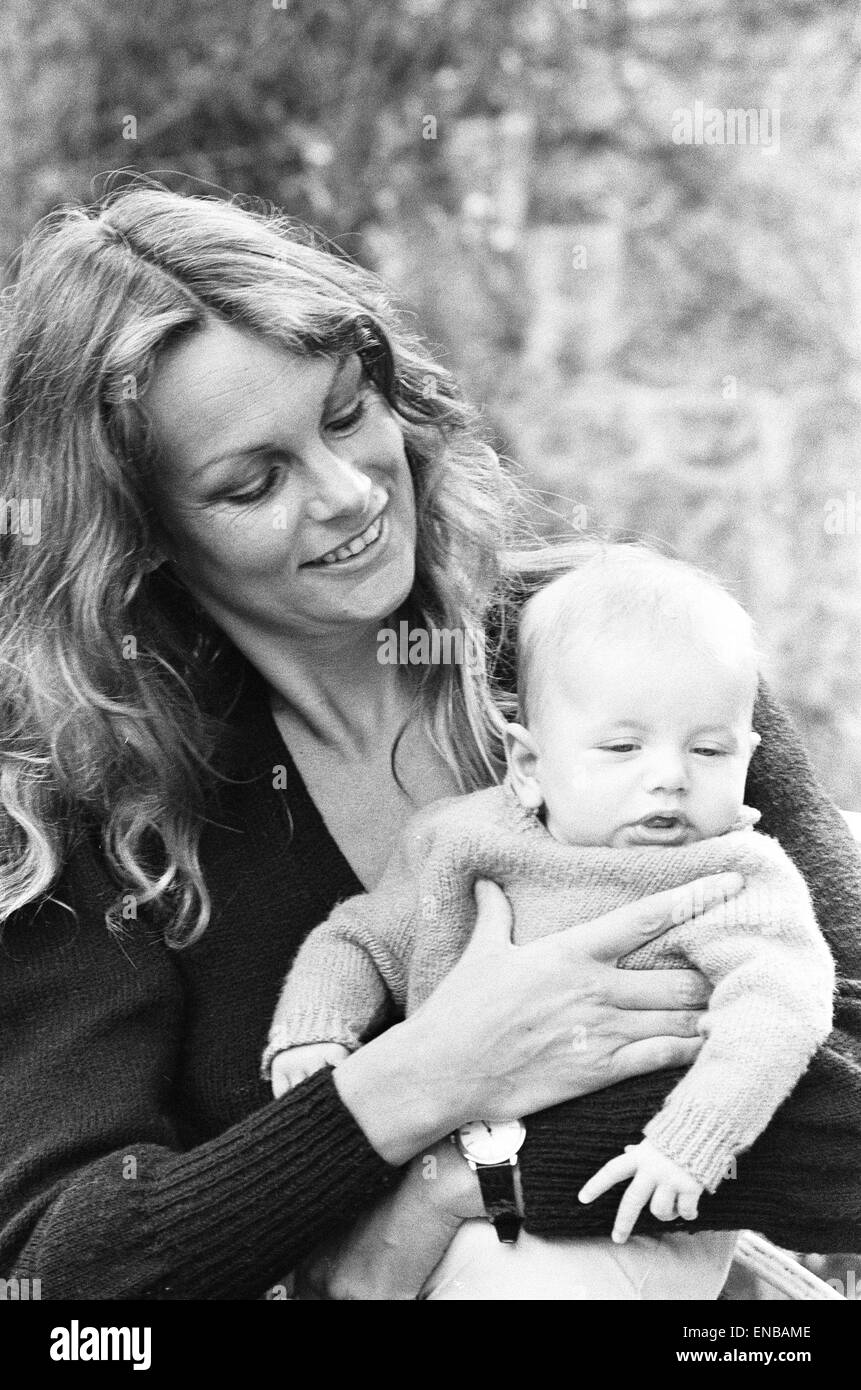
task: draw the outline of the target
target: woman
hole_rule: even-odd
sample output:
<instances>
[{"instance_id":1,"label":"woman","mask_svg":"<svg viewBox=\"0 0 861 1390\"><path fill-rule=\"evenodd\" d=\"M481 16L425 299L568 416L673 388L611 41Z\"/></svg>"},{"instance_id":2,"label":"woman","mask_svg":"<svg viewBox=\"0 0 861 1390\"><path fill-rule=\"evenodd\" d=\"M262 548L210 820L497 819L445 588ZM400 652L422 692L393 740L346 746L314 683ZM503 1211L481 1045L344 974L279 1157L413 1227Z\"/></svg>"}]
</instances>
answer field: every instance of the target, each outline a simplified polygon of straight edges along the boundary
<instances>
[{"instance_id":1,"label":"woman","mask_svg":"<svg viewBox=\"0 0 861 1390\"><path fill-rule=\"evenodd\" d=\"M654 898L566 936L514 951L504 901L485 885L473 944L425 1009L274 1103L257 1069L278 986L303 936L342 898L375 884L397 828L414 806L491 781L502 767L490 681L481 664L403 668L378 661L378 632L397 623L462 630L473 649L492 619L491 662L503 675L517 596L571 555L539 552L504 571L500 556L510 532L511 493L447 377L406 333L375 279L308 245L296 230L223 204L137 188L92 211L55 214L28 242L6 318L2 390L4 496L43 501L41 543L3 536L4 931L0 978L4 1120L0 1137L0 1266L42 1280L42 1297L251 1298L382 1197L406 1162L465 1121L484 1115L530 1115L521 1166L527 1224L534 1230L607 1231L608 1206L584 1210L575 1199L581 1182L636 1132L695 1054L703 985L691 972L619 972L614 961L703 901L735 889L722 880ZM847 984L835 1032L781 1127L777 1122L701 1216L706 1226L755 1226L812 1248L850 1248L860 1203L857 1167L860 1018ZM861 976L855 922L861 901L858 861L839 816L823 797L781 713L763 694L757 724L764 738L749 799L806 873L844 976ZM446 1144L434 1197L464 1216L481 1211L473 1176Z\"/></svg>"}]
</instances>

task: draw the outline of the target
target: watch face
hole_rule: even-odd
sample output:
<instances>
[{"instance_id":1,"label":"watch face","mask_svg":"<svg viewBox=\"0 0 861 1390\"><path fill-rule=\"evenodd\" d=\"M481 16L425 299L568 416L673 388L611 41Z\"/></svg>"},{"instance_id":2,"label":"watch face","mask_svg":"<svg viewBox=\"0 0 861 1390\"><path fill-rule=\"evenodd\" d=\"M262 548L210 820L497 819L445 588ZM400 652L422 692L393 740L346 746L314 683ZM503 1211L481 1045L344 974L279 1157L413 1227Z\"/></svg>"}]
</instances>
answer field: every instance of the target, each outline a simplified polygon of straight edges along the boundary
<instances>
[{"instance_id":1,"label":"watch face","mask_svg":"<svg viewBox=\"0 0 861 1390\"><path fill-rule=\"evenodd\" d=\"M472 1121L460 1127L458 1134L463 1154L481 1164L497 1164L505 1162L514 1157L522 1145L525 1137L525 1127L520 1120L506 1122Z\"/></svg>"}]
</instances>

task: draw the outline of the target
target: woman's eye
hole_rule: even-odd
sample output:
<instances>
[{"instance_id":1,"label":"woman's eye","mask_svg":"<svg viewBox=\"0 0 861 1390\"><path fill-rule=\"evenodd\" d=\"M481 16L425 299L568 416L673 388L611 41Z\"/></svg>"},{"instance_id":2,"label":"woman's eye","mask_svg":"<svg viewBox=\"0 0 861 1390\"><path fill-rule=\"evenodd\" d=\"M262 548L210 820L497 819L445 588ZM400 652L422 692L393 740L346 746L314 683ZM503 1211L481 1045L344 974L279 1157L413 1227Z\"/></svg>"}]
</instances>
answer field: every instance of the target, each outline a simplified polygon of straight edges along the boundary
<instances>
[{"instance_id":1,"label":"woman's eye","mask_svg":"<svg viewBox=\"0 0 861 1390\"><path fill-rule=\"evenodd\" d=\"M628 753L636 750L638 746L634 743L627 743L622 742L604 746L604 751L616 753Z\"/></svg>"},{"instance_id":2,"label":"woman's eye","mask_svg":"<svg viewBox=\"0 0 861 1390\"><path fill-rule=\"evenodd\" d=\"M356 426L364 417L367 407L367 392L365 387L349 411L342 415L328 421L325 428L336 433L345 433Z\"/></svg>"},{"instance_id":3,"label":"woman's eye","mask_svg":"<svg viewBox=\"0 0 861 1390\"><path fill-rule=\"evenodd\" d=\"M720 748L706 747L695 747L692 751L696 754L703 756L712 757L723 756L726 750Z\"/></svg>"},{"instance_id":4,"label":"woman's eye","mask_svg":"<svg viewBox=\"0 0 861 1390\"><path fill-rule=\"evenodd\" d=\"M246 492L231 494L224 500L241 505L255 502L261 500L271 491L279 470L273 466L269 470L260 484L255 488Z\"/></svg>"}]
</instances>

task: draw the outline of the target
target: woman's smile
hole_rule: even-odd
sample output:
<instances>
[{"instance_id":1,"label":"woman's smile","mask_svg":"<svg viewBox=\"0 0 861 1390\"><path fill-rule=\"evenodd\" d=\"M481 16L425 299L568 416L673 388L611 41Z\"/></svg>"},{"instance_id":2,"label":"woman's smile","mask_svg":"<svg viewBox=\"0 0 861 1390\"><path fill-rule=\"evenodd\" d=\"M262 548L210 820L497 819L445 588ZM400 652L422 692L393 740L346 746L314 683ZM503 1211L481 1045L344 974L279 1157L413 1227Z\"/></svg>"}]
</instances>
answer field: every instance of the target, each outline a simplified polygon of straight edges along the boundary
<instances>
[{"instance_id":1,"label":"woman's smile","mask_svg":"<svg viewBox=\"0 0 861 1390\"><path fill-rule=\"evenodd\" d=\"M384 549L388 534L384 508L375 517L365 529L351 537L338 546L327 551L316 559L307 562L302 567L318 567L335 568L341 570L348 566L354 569L360 566L351 562L362 560L376 560Z\"/></svg>"}]
</instances>

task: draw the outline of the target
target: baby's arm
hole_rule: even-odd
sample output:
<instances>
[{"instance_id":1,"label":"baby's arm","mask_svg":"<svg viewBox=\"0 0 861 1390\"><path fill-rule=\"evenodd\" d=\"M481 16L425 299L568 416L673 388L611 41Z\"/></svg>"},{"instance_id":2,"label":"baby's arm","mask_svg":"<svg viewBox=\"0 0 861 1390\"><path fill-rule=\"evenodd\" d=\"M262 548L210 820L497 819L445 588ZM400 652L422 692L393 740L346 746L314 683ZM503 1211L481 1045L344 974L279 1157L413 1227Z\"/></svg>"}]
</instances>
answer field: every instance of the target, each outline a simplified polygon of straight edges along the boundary
<instances>
[{"instance_id":1,"label":"baby's arm","mask_svg":"<svg viewBox=\"0 0 861 1390\"><path fill-rule=\"evenodd\" d=\"M438 811L441 802L422 810L409 821L376 889L344 901L303 943L281 991L262 1061L262 1075L272 1078L277 1096L305 1075L359 1047L384 1021L391 1005L405 1009L409 967L419 921L419 881L435 836ZM275 1067L279 1055L285 1059Z\"/></svg>"},{"instance_id":2,"label":"baby's arm","mask_svg":"<svg viewBox=\"0 0 861 1390\"><path fill-rule=\"evenodd\" d=\"M366 1035L382 1020L388 1005L388 985L396 995L399 983L397 965L380 938L391 920L372 894L351 899L337 907L327 921L311 932L303 944L281 990L262 1061L262 1074L276 1082L276 1060L292 1052L300 1054L278 1066L279 1087L290 1074L301 1080L301 1067L306 1064L305 1076L329 1060L328 1055L317 1061L306 1049L337 1046L340 1050L337 1059L358 1047ZM378 933L372 938L370 928L373 921Z\"/></svg>"},{"instance_id":3,"label":"baby's arm","mask_svg":"<svg viewBox=\"0 0 861 1390\"><path fill-rule=\"evenodd\" d=\"M278 1065L279 1085L306 1066L305 1074L356 1049L382 1023L391 1001L402 1009L406 998L407 969L416 921L416 877L406 834L372 893L358 895L335 907L328 920L312 931L303 944L286 979L276 1007L262 1064L264 1078L271 1072L274 1087L276 1058L298 1049L339 1047L338 1056L309 1053Z\"/></svg>"},{"instance_id":4,"label":"baby's arm","mask_svg":"<svg viewBox=\"0 0 861 1390\"><path fill-rule=\"evenodd\" d=\"M739 866L746 879L746 889L733 900L674 930L674 938L689 960L715 985L701 1028L706 1039L697 1060L644 1131L647 1138L714 1192L734 1157L753 1143L800 1079L832 1028L835 970L829 949L816 923L805 882L775 841L756 835L753 860L749 849Z\"/></svg>"},{"instance_id":5,"label":"baby's arm","mask_svg":"<svg viewBox=\"0 0 861 1390\"><path fill-rule=\"evenodd\" d=\"M757 835L757 859L739 866L746 875L746 890L733 901L676 930L674 941L715 986L702 1027L707 1040L694 1064L644 1131L646 1138L606 1164L582 1187L579 1200L589 1203L620 1182L630 1180L617 1212L612 1239L625 1242L646 1205L659 1220L695 1219L702 1190L714 1191L731 1167L732 1159L758 1137L803 1073L815 1051L831 1031L834 966L826 944L816 924L804 881L775 842Z\"/></svg>"},{"instance_id":6,"label":"baby's arm","mask_svg":"<svg viewBox=\"0 0 861 1390\"><path fill-rule=\"evenodd\" d=\"M754 1142L792 1090L831 1029L835 969L827 946L818 928L804 881L775 841L757 835L755 845L743 853L739 866L746 879L746 889L731 902L673 930L673 941L715 986L703 1023L704 1045L692 1067L669 1095L661 1111L645 1127L645 1138L704 1188L713 1193L736 1155Z\"/></svg>"}]
</instances>

